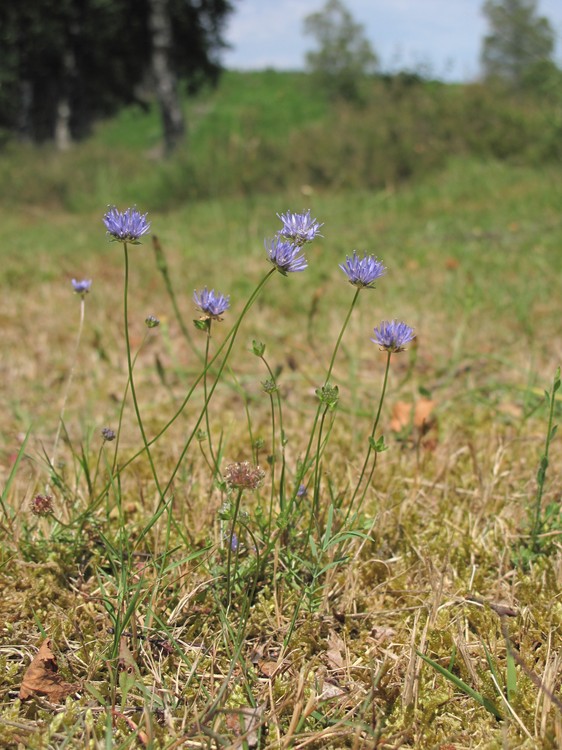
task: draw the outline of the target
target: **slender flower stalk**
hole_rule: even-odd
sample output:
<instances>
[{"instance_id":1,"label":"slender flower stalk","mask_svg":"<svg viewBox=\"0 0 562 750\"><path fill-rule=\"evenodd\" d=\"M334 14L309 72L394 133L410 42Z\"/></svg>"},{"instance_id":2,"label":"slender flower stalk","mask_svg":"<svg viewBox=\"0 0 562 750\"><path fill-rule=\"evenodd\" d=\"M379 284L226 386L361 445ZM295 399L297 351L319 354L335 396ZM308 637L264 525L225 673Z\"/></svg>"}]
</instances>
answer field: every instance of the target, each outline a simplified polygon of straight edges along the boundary
<instances>
[{"instance_id":1,"label":"slender flower stalk","mask_svg":"<svg viewBox=\"0 0 562 750\"><path fill-rule=\"evenodd\" d=\"M345 523L349 517L366 471L373 448L376 431L379 423L387 386L392 351L388 351L382 387L377 410L371 432L367 451L359 478L357 482L346 514ZM356 513L358 512L363 502L377 463L378 451L375 450L374 462L361 497Z\"/></svg>"},{"instance_id":2,"label":"slender flower stalk","mask_svg":"<svg viewBox=\"0 0 562 750\"><path fill-rule=\"evenodd\" d=\"M339 334L333 351L324 382L322 391L328 386L337 355L346 329L348 325L353 311L356 305L361 289L357 288L345 319ZM322 401L320 401L313 422L304 458L302 462L302 469L301 474L297 477L299 485L307 469L315 434L316 429L323 405ZM295 491L291 499L291 503L295 502L298 495ZM317 456L315 461L319 461L319 456Z\"/></svg>"},{"instance_id":3,"label":"slender flower stalk","mask_svg":"<svg viewBox=\"0 0 562 750\"><path fill-rule=\"evenodd\" d=\"M355 514L358 513L363 503L376 466L379 451L375 446L375 435L379 423L387 386L391 358L393 354L404 351L406 344L413 340L415 336L413 329L405 323L394 320L390 322L384 321L374 329L375 337L370 339L383 350L387 352L387 358L382 387L377 410L369 440L368 448L361 472L348 508L345 520L347 522L365 474L372 451L375 451L374 461L359 501Z\"/></svg>"},{"instance_id":4,"label":"slender flower stalk","mask_svg":"<svg viewBox=\"0 0 562 750\"><path fill-rule=\"evenodd\" d=\"M92 282L89 281L87 290L78 292L75 283L73 279L73 285L74 291L80 294L80 312L78 330L73 354L71 367L64 391L55 438L51 454L50 463L51 472L55 472L55 462L61 431L64 421L64 415L69 394L74 375L83 329L85 316L85 296L90 287ZM49 495L50 487L49 482L47 482L45 494ZM86 282L76 282L83 285Z\"/></svg>"},{"instance_id":5,"label":"slender flower stalk","mask_svg":"<svg viewBox=\"0 0 562 750\"><path fill-rule=\"evenodd\" d=\"M133 374L133 361L130 342L128 315L129 264L128 243L123 242L125 268L124 291L123 305L125 336L127 358L128 376L133 403L137 421L149 462L156 486L162 502L164 501L164 495L162 492L158 476L146 434L140 411Z\"/></svg>"},{"instance_id":6,"label":"slender flower stalk","mask_svg":"<svg viewBox=\"0 0 562 750\"><path fill-rule=\"evenodd\" d=\"M217 317L210 316L206 321L206 330L207 328L204 361L203 384L204 400L206 404L208 400L208 370L212 320L215 319L221 320ZM209 409L205 407L205 420L207 436L212 465L215 475L221 474L217 461L213 448L212 436L210 424Z\"/></svg>"},{"instance_id":7,"label":"slender flower stalk","mask_svg":"<svg viewBox=\"0 0 562 750\"><path fill-rule=\"evenodd\" d=\"M203 376L216 361L226 346L226 351L217 371L214 383L210 387L201 412L182 450L165 488L165 494L171 485L188 450L199 428L205 412L208 407L230 355L241 323L264 287L274 273L272 268L261 280L248 300L237 320L216 352L190 389L176 413L152 440L150 444L160 438L183 411L197 385L202 380ZM134 460L134 456L129 460Z\"/></svg>"}]
</instances>

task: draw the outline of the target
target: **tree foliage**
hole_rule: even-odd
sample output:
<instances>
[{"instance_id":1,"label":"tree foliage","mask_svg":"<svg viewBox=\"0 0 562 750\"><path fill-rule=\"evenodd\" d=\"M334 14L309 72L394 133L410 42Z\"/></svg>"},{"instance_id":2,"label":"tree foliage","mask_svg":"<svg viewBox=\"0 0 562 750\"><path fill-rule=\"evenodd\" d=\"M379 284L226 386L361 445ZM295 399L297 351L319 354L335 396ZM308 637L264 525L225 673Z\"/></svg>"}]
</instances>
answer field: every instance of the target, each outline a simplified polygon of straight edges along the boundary
<instances>
[{"instance_id":1,"label":"tree foliage","mask_svg":"<svg viewBox=\"0 0 562 750\"><path fill-rule=\"evenodd\" d=\"M0 126L37 141L53 138L60 101L68 101L70 129L74 138L88 133L95 119L112 113L125 104L142 100L140 90L150 83L151 56L150 5L149 0L26 0L22 2L0 3ZM176 74L185 80L189 91L194 91L206 80L216 80L220 69L217 54L223 45L222 34L225 20L232 7L231 0L169 0L168 9L172 31L170 59Z\"/></svg>"},{"instance_id":2,"label":"tree foliage","mask_svg":"<svg viewBox=\"0 0 562 750\"><path fill-rule=\"evenodd\" d=\"M314 74L319 83L331 93L351 100L360 98L361 81L365 76L374 72L378 63L377 55L365 34L364 25L356 22L348 9L341 0L328 0L323 8L305 18L304 25L305 34L315 37L317 49L306 54L307 68Z\"/></svg>"},{"instance_id":3,"label":"tree foliage","mask_svg":"<svg viewBox=\"0 0 562 750\"><path fill-rule=\"evenodd\" d=\"M498 78L517 86L523 84L534 68L552 60L555 43L555 32L549 20L545 17L538 14L537 0L486 0L483 6L483 12L489 22L490 32L484 37L481 55L484 72L487 78Z\"/></svg>"}]
</instances>

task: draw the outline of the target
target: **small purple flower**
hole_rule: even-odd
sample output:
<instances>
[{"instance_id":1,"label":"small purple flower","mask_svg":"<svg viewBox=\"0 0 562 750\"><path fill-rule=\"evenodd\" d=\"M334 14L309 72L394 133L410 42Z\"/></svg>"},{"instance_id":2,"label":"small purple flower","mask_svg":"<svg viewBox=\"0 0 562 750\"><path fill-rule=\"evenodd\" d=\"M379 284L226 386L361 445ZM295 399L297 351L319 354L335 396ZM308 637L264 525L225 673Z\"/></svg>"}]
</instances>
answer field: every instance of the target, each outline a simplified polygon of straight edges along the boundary
<instances>
[{"instance_id":1,"label":"small purple flower","mask_svg":"<svg viewBox=\"0 0 562 750\"><path fill-rule=\"evenodd\" d=\"M379 345L381 349L396 353L404 350L406 344L410 342L415 336L412 328L403 322L395 320L391 321L382 321L379 327L374 328L375 337L370 340Z\"/></svg>"},{"instance_id":2,"label":"small purple flower","mask_svg":"<svg viewBox=\"0 0 562 750\"><path fill-rule=\"evenodd\" d=\"M302 248L298 245L294 245L289 242L283 240L280 236L276 236L270 243L265 245L269 260L276 268L280 273L286 276L289 273L304 271L308 266L305 255L300 255Z\"/></svg>"},{"instance_id":3,"label":"small purple flower","mask_svg":"<svg viewBox=\"0 0 562 750\"><path fill-rule=\"evenodd\" d=\"M199 292L195 291L193 295L194 302L207 319L221 320L221 316L230 306L230 296L225 296L219 293L215 293L214 289L209 291L206 287Z\"/></svg>"},{"instance_id":4,"label":"small purple flower","mask_svg":"<svg viewBox=\"0 0 562 750\"><path fill-rule=\"evenodd\" d=\"M361 259L355 250L352 257L346 256L346 263L338 265L347 276L350 283L359 288L374 288L374 282L384 274L386 270L382 262L378 261L374 256L365 254Z\"/></svg>"},{"instance_id":5,"label":"small purple flower","mask_svg":"<svg viewBox=\"0 0 562 750\"><path fill-rule=\"evenodd\" d=\"M115 431L108 427L104 427L101 431L102 436L105 442L106 441L110 442L116 439L116 435Z\"/></svg>"},{"instance_id":6,"label":"small purple flower","mask_svg":"<svg viewBox=\"0 0 562 750\"><path fill-rule=\"evenodd\" d=\"M81 280L72 279L72 284L74 292L83 296L89 292L92 284L92 280L85 279Z\"/></svg>"},{"instance_id":7,"label":"small purple flower","mask_svg":"<svg viewBox=\"0 0 562 750\"><path fill-rule=\"evenodd\" d=\"M298 214L288 211L284 214L277 214L283 224L283 228L278 233L279 237L296 245L300 246L311 241L317 236L319 236L319 230L322 225L315 219L310 218L310 209L304 213Z\"/></svg>"},{"instance_id":8,"label":"small purple flower","mask_svg":"<svg viewBox=\"0 0 562 750\"><path fill-rule=\"evenodd\" d=\"M116 241L120 241L126 243L139 244L139 238L149 232L151 224L146 218L147 214L141 214L135 207L129 208L123 212L119 212L117 208L114 206L109 208L103 218L105 224L109 235Z\"/></svg>"},{"instance_id":9,"label":"small purple flower","mask_svg":"<svg viewBox=\"0 0 562 750\"><path fill-rule=\"evenodd\" d=\"M296 496L300 498L306 496L308 491L306 486L304 484L300 484L296 494Z\"/></svg>"},{"instance_id":10,"label":"small purple flower","mask_svg":"<svg viewBox=\"0 0 562 750\"><path fill-rule=\"evenodd\" d=\"M235 552L237 551L239 546L239 542L238 537L235 532L233 532L231 537L230 542L231 551Z\"/></svg>"}]
</instances>

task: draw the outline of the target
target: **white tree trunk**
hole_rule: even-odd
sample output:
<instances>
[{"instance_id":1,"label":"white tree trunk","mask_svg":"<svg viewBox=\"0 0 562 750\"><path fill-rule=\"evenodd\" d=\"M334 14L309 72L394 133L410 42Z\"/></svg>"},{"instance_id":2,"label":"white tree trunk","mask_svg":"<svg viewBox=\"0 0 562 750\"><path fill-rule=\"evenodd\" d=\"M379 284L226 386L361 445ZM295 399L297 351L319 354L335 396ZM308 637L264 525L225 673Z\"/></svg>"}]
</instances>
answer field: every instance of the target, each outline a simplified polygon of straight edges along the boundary
<instances>
[{"instance_id":1,"label":"white tree trunk","mask_svg":"<svg viewBox=\"0 0 562 750\"><path fill-rule=\"evenodd\" d=\"M185 122L178 94L177 78L170 65L170 52L172 44L172 32L167 0L149 0L150 10L150 27L152 39L152 70L156 89L156 93L161 113L164 135L164 144L166 153L171 153L183 140L185 133Z\"/></svg>"}]
</instances>

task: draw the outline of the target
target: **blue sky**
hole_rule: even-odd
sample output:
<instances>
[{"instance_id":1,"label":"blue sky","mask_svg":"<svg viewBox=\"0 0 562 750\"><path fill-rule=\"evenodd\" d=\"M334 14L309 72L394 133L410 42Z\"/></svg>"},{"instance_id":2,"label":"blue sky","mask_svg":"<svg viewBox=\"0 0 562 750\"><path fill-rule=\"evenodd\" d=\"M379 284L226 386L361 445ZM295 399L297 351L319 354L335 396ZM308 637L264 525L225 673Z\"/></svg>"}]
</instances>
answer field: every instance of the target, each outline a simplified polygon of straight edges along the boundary
<instances>
[{"instance_id":1,"label":"blue sky","mask_svg":"<svg viewBox=\"0 0 562 750\"><path fill-rule=\"evenodd\" d=\"M433 76L449 80L473 80L479 76L479 55L481 40L486 32L486 23L481 11L483 0L343 0L354 18L365 26L366 33L381 60L383 69L414 68L424 67ZM226 38L233 48L223 54L223 61L228 68L245 69L260 69L271 67L282 70L303 69L305 52L314 46L313 39L302 35L303 18L323 6L326 0L235 0L235 11L228 26ZM540 13L550 18L558 37L557 58L560 62L562 29L562 0L540 0L538 5Z\"/></svg>"}]
</instances>

